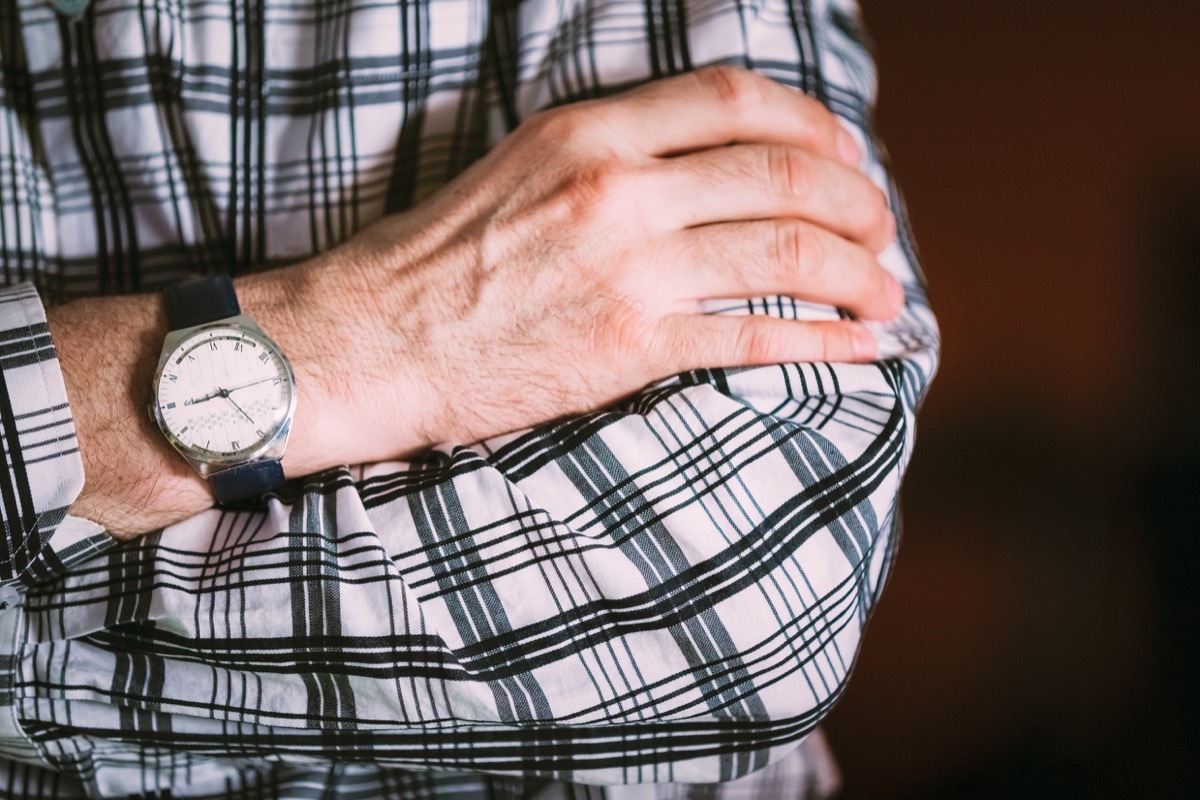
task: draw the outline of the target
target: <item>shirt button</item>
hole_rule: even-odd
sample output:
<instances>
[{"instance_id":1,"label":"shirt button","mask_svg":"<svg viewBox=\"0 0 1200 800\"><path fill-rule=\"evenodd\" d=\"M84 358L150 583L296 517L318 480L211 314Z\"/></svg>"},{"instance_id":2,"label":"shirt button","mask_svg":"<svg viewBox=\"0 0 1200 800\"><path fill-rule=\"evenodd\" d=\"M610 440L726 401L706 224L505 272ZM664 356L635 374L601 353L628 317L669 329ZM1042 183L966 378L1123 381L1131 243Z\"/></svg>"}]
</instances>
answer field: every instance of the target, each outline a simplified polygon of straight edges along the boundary
<instances>
[{"instance_id":1,"label":"shirt button","mask_svg":"<svg viewBox=\"0 0 1200 800\"><path fill-rule=\"evenodd\" d=\"M16 606L21 605L21 593L13 587L7 585L0 587L0 612L5 611Z\"/></svg>"},{"instance_id":2,"label":"shirt button","mask_svg":"<svg viewBox=\"0 0 1200 800\"><path fill-rule=\"evenodd\" d=\"M77 16L83 13L87 8L91 0L51 0L52 7L61 15L71 17Z\"/></svg>"}]
</instances>

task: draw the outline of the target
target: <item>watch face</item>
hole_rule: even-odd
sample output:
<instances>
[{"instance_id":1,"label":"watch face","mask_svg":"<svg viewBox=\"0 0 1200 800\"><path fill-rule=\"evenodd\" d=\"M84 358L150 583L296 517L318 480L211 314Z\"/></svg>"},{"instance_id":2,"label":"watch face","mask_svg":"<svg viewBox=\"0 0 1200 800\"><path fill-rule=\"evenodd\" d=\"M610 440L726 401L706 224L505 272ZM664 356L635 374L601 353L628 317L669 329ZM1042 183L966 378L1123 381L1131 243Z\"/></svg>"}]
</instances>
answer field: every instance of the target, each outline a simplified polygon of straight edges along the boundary
<instances>
[{"instance_id":1,"label":"watch face","mask_svg":"<svg viewBox=\"0 0 1200 800\"><path fill-rule=\"evenodd\" d=\"M201 330L182 341L162 362L156 397L157 415L167 436L203 460L232 460L253 454L270 443L287 423L294 396L294 385L290 367L276 346L263 336L242 328L215 327Z\"/></svg>"}]
</instances>

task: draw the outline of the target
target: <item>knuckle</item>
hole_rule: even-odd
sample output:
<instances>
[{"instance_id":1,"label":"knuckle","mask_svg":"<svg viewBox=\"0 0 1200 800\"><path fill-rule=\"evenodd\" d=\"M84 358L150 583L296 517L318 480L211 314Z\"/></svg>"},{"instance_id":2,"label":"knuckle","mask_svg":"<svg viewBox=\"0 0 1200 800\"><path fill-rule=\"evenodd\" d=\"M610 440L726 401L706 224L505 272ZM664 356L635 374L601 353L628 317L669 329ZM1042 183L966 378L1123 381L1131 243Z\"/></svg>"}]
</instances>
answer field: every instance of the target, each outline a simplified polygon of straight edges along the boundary
<instances>
[{"instance_id":1,"label":"knuckle","mask_svg":"<svg viewBox=\"0 0 1200 800\"><path fill-rule=\"evenodd\" d=\"M608 163L596 163L575 169L562 182L557 193L558 204L564 209L568 217L575 220L592 219L603 215L604 210L619 205L626 194L625 188L630 180L628 174L615 165Z\"/></svg>"},{"instance_id":2,"label":"knuckle","mask_svg":"<svg viewBox=\"0 0 1200 800\"><path fill-rule=\"evenodd\" d=\"M774 263L781 276L797 275L810 277L819 272L825 261L824 246L820 237L809 227L798 221L792 220L778 220L774 223L775 233L775 242Z\"/></svg>"},{"instance_id":3,"label":"knuckle","mask_svg":"<svg viewBox=\"0 0 1200 800\"><path fill-rule=\"evenodd\" d=\"M887 195L883 190L876 187L876 208L877 222L881 223L886 220L890 213L890 208L889 199Z\"/></svg>"},{"instance_id":4,"label":"knuckle","mask_svg":"<svg viewBox=\"0 0 1200 800\"><path fill-rule=\"evenodd\" d=\"M635 299L626 298L613 304L603 320L598 323L596 343L598 349L609 355L615 355L627 364L643 364L658 350L654 345L656 333L651 314L645 304Z\"/></svg>"},{"instance_id":5,"label":"knuckle","mask_svg":"<svg viewBox=\"0 0 1200 800\"><path fill-rule=\"evenodd\" d=\"M702 83L715 93L720 103L728 107L736 114L758 107L762 99L762 91L757 78L747 71L726 65L715 65L698 70L695 74Z\"/></svg>"},{"instance_id":6,"label":"knuckle","mask_svg":"<svg viewBox=\"0 0 1200 800\"><path fill-rule=\"evenodd\" d=\"M705 336L684 335L679 326L671 323L666 318L662 318L648 331L646 361L656 375L679 371L699 362L709 346Z\"/></svg>"},{"instance_id":7,"label":"knuckle","mask_svg":"<svg viewBox=\"0 0 1200 800\"><path fill-rule=\"evenodd\" d=\"M783 145L769 145L765 151L769 179L776 192L785 197L803 197L811 185L812 167L799 151Z\"/></svg>"},{"instance_id":8,"label":"knuckle","mask_svg":"<svg viewBox=\"0 0 1200 800\"><path fill-rule=\"evenodd\" d=\"M755 318L748 318L739 330L737 345L738 350L746 364L764 364L782 361L783 343L775 327L760 324Z\"/></svg>"},{"instance_id":9,"label":"knuckle","mask_svg":"<svg viewBox=\"0 0 1200 800\"><path fill-rule=\"evenodd\" d=\"M826 352L822 359L826 361L855 361L857 351L855 334L853 329L845 328L840 330L835 340L827 343Z\"/></svg>"},{"instance_id":10,"label":"knuckle","mask_svg":"<svg viewBox=\"0 0 1200 800\"><path fill-rule=\"evenodd\" d=\"M520 126L520 130L527 136L539 143L546 143L556 145L577 140L585 134L589 126L581 109L571 106L541 110L528 117Z\"/></svg>"},{"instance_id":11,"label":"knuckle","mask_svg":"<svg viewBox=\"0 0 1200 800\"><path fill-rule=\"evenodd\" d=\"M887 195L877 187L873 188L865 208L864 219L870 231L881 231L886 225L890 212Z\"/></svg>"},{"instance_id":12,"label":"knuckle","mask_svg":"<svg viewBox=\"0 0 1200 800\"><path fill-rule=\"evenodd\" d=\"M854 327L843 325L838 327L824 337L821 360L843 362L860 360L858 341L858 336Z\"/></svg>"},{"instance_id":13,"label":"knuckle","mask_svg":"<svg viewBox=\"0 0 1200 800\"><path fill-rule=\"evenodd\" d=\"M813 359L825 362L845 360L849 354L853 352L853 344L850 332L842 329L827 330L817 338L816 348L817 356Z\"/></svg>"}]
</instances>

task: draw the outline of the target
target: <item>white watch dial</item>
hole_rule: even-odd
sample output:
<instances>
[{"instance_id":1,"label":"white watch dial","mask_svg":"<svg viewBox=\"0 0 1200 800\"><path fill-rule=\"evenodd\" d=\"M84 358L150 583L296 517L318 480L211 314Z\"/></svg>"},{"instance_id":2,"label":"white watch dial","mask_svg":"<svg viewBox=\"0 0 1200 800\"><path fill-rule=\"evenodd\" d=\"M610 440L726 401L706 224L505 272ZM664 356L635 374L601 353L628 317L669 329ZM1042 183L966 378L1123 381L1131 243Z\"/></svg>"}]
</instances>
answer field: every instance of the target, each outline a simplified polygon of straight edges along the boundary
<instances>
[{"instance_id":1,"label":"white watch dial","mask_svg":"<svg viewBox=\"0 0 1200 800\"><path fill-rule=\"evenodd\" d=\"M280 352L266 340L247 330L235 328L209 328L187 338L171 352L163 364L156 398L159 415L168 434L184 446L200 454L224 457L255 450L271 440L285 422L294 389L289 368Z\"/></svg>"}]
</instances>

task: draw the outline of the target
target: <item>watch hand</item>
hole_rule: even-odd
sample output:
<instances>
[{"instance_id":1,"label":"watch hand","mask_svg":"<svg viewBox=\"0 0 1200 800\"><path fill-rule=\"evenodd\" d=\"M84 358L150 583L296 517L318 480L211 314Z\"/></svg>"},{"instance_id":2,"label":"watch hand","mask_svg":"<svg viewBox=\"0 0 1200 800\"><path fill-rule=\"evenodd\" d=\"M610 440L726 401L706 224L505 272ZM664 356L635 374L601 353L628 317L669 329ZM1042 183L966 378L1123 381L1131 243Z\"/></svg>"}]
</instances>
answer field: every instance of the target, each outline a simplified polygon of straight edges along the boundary
<instances>
[{"instance_id":1,"label":"watch hand","mask_svg":"<svg viewBox=\"0 0 1200 800\"><path fill-rule=\"evenodd\" d=\"M224 391L225 396L231 393L252 386L265 382L275 380L275 376L260 379L234 387Z\"/></svg>"},{"instance_id":2,"label":"watch hand","mask_svg":"<svg viewBox=\"0 0 1200 800\"><path fill-rule=\"evenodd\" d=\"M192 399L185 401L184 405L193 405L213 399L217 397L223 397L228 398L231 393L246 388L276 379L273 377L263 378L228 389L219 388L215 391L201 397Z\"/></svg>"},{"instance_id":3,"label":"watch hand","mask_svg":"<svg viewBox=\"0 0 1200 800\"><path fill-rule=\"evenodd\" d=\"M246 414L246 411L242 410L240 406L236 403L232 397L229 397L229 392L222 392L222 397L226 398L229 403L232 404L235 409L238 409L238 413L250 420L251 425L254 425L254 421L250 414Z\"/></svg>"},{"instance_id":4,"label":"watch hand","mask_svg":"<svg viewBox=\"0 0 1200 800\"><path fill-rule=\"evenodd\" d=\"M228 395L228 391L223 389L218 389L218 390L201 397L188 400L184 402L184 405L194 405L219 397Z\"/></svg>"}]
</instances>

